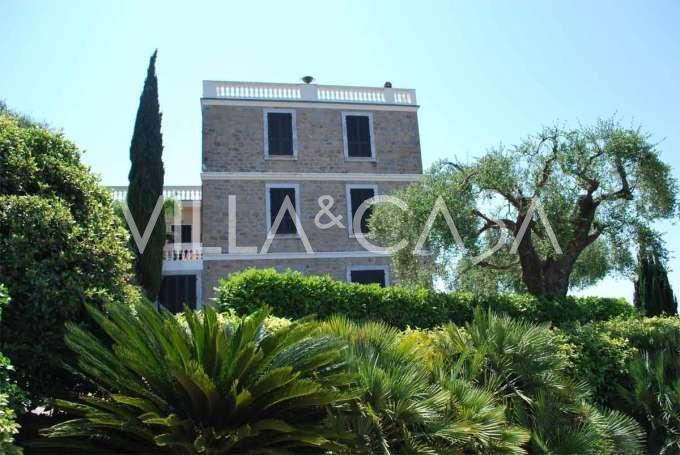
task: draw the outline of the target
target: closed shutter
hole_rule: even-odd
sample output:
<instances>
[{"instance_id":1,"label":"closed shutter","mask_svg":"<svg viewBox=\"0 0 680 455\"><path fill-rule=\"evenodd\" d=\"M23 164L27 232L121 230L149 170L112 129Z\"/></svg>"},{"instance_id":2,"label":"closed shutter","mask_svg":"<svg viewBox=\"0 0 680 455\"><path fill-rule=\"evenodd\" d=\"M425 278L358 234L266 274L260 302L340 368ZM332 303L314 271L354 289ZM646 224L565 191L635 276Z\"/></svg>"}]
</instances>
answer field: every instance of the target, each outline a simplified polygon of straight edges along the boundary
<instances>
[{"instance_id":1,"label":"closed shutter","mask_svg":"<svg viewBox=\"0 0 680 455\"><path fill-rule=\"evenodd\" d=\"M348 115L345 117L346 125L348 152L348 157L365 157L370 158L372 155L371 146L370 125L368 116Z\"/></svg>"},{"instance_id":2,"label":"closed shutter","mask_svg":"<svg viewBox=\"0 0 680 455\"><path fill-rule=\"evenodd\" d=\"M183 306L186 305L193 309L196 309L196 275L169 275L163 277L159 297L159 303L172 312L177 313L183 310Z\"/></svg>"},{"instance_id":3,"label":"closed shutter","mask_svg":"<svg viewBox=\"0 0 680 455\"><path fill-rule=\"evenodd\" d=\"M273 228L273 225L286 197L290 199L291 203L295 209L295 188L270 188L270 218ZM295 234L297 233L294 221L290 213L286 211L276 232L276 234Z\"/></svg>"},{"instance_id":4,"label":"closed shutter","mask_svg":"<svg viewBox=\"0 0 680 455\"><path fill-rule=\"evenodd\" d=\"M375 191L371 188L352 188L350 191L352 218L352 222L358 209L363 202L375 196ZM372 213L373 206L371 205L364 213L361 220L361 233L368 234L368 221Z\"/></svg>"},{"instance_id":5,"label":"closed shutter","mask_svg":"<svg viewBox=\"0 0 680 455\"><path fill-rule=\"evenodd\" d=\"M268 151L269 155L293 155L292 113L267 113L268 133Z\"/></svg>"},{"instance_id":6,"label":"closed shutter","mask_svg":"<svg viewBox=\"0 0 680 455\"><path fill-rule=\"evenodd\" d=\"M374 269L370 270L354 270L350 271L350 279L352 283L369 284L376 283L383 287L386 285L385 274L385 270L381 269Z\"/></svg>"}]
</instances>

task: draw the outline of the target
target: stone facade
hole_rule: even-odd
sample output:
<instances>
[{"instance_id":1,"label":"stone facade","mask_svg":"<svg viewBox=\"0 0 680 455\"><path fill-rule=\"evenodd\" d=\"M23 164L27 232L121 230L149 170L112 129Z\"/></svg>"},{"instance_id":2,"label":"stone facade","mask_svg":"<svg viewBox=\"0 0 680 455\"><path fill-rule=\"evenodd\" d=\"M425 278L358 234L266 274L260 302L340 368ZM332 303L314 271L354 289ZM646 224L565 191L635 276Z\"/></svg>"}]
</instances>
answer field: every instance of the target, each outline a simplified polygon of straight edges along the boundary
<instances>
[{"instance_id":1,"label":"stone facade","mask_svg":"<svg viewBox=\"0 0 680 455\"><path fill-rule=\"evenodd\" d=\"M218 100L202 99L203 162L201 221L202 226L203 262L202 282L204 299L210 298L219 279L248 267L273 267L279 270L290 268L309 274L328 274L335 279L346 280L351 267L389 267L389 258L382 255L371 255L348 230L348 185L373 186L378 195L389 194L415 180L422 170L416 106L343 105L338 103L302 103L270 102L241 100L235 103L222 103ZM276 237L265 254L262 250L268 232L267 187L272 185L289 184L296 186L300 221L314 253L307 256L300 236ZM265 115L269 109L283 109L294 112L294 135L297 147L295 157L267 157L265 153ZM348 159L345 155L342 112L367 114L371 116L374 159ZM229 251L228 231L229 195L236 195L236 244L240 247L255 247L257 251L244 257ZM331 196L334 204L328 210L336 217L341 217L342 228L335 225L326 229L318 229L314 219L322 208L318 197L325 195ZM323 224L332 220L323 214L320 219Z\"/></svg>"}]
</instances>

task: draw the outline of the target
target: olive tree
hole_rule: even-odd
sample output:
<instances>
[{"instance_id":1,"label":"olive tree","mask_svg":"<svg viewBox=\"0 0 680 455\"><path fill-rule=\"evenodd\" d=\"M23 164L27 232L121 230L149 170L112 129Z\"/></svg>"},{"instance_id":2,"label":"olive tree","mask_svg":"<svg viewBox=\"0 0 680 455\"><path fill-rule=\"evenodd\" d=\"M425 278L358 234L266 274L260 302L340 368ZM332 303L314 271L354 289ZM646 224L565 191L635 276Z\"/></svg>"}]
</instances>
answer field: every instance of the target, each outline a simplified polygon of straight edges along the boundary
<instances>
[{"instance_id":1,"label":"olive tree","mask_svg":"<svg viewBox=\"0 0 680 455\"><path fill-rule=\"evenodd\" d=\"M512 147L498 146L470 163L443 161L436 163L421 181L397 193L409 206L407 212L391 204L378 204L370 221L372 235L387 243L395 243L397 239L409 239L409 246L393 254L397 276L404 282L432 283L432 276L449 279L460 287L478 290L523 290L537 296L550 297L565 296L569 288L592 284L612 272L629 272L634 263L631 252L637 231L641 226L649 226L656 220L674 217L677 211L676 185L669 166L660 159L658 150L647 134L638 129L624 128L616 120L606 120L589 127L567 128L559 126L547 128ZM448 224L440 209L423 249L429 256L420 256L413 251L439 199L450 216ZM479 256L486 251L494 251L490 256Z\"/></svg>"}]
</instances>

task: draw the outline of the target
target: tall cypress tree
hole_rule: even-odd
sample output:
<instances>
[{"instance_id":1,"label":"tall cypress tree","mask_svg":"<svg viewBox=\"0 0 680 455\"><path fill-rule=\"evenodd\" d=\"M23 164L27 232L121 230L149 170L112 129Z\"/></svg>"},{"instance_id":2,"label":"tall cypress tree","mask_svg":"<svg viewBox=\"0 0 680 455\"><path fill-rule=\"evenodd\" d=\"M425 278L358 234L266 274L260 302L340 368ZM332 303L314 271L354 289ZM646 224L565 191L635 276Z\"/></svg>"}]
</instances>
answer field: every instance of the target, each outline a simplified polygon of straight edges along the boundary
<instances>
[{"instance_id":1,"label":"tall cypress tree","mask_svg":"<svg viewBox=\"0 0 680 455\"><path fill-rule=\"evenodd\" d=\"M137 113L130 149L131 168L129 174L129 185L127 195L127 203L140 235L144 232L158 199L162 195L164 179L164 170L162 155L161 115L159 105L157 80L155 66L157 49L151 57ZM148 242L142 252L136 250L136 269L138 280L151 302L156 300L160 291L163 254L162 251L165 239L165 221L162 212L156 222Z\"/></svg>"},{"instance_id":2,"label":"tall cypress tree","mask_svg":"<svg viewBox=\"0 0 680 455\"><path fill-rule=\"evenodd\" d=\"M661 242L653 231L644 230L639 233L638 267L634 293L634 305L648 316L655 316L663 314L677 314L677 302L669 282L665 265L667 253Z\"/></svg>"}]
</instances>

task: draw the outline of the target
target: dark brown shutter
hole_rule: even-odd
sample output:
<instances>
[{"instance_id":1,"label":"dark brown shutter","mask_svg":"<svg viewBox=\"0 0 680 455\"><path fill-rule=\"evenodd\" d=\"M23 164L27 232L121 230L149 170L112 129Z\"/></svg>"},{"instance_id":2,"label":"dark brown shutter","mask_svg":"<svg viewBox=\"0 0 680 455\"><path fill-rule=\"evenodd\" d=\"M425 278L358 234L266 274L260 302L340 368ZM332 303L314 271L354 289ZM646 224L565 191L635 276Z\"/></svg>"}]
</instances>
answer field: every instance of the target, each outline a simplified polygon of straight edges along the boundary
<instances>
[{"instance_id":1,"label":"dark brown shutter","mask_svg":"<svg viewBox=\"0 0 680 455\"><path fill-rule=\"evenodd\" d=\"M350 191L352 218L352 222L360 205L365 201L375 196L374 190L370 188L351 188ZM371 205L364 213L361 220L361 233L368 233L368 221L372 213L373 206Z\"/></svg>"},{"instance_id":2,"label":"dark brown shutter","mask_svg":"<svg viewBox=\"0 0 680 455\"><path fill-rule=\"evenodd\" d=\"M371 142L369 120L368 116L347 115L345 118L346 120L346 125L348 149L348 157L371 157Z\"/></svg>"},{"instance_id":3,"label":"dark brown shutter","mask_svg":"<svg viewBox=\"0 0 680 455\"><path fill-rule=\"evenodd\" d=\"M286 197L289 197L294 209L295 209L295 188L270 188L270 219L273 227L276 217L280 210ZM286 211L284 214L276 234L295 234L297 233L294 221L290 213Z\"/></svg>"},{"instance_id":4,"label":"dark brown shutter","mask_svg":"<svg viewBox=\"0 0 680 455\"><path fill-rule=\"evenodd\" d=\"M268 133L268 151L269 155L293 155L292 113L267 113Z\"/></svg>"}]
</instances>

